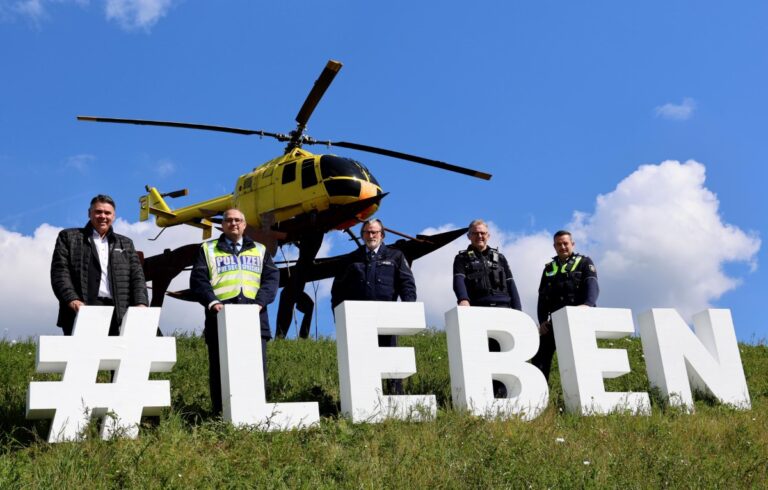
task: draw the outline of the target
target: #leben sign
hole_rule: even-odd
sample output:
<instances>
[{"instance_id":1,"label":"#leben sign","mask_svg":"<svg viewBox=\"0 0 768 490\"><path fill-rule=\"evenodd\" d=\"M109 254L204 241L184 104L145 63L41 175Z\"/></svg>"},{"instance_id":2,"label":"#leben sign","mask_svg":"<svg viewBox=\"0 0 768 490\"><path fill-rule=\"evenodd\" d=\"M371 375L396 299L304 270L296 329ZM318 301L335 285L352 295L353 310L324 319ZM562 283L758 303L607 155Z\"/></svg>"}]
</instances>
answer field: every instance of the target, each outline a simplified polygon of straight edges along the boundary
<instances>
[{"instance_id":1,"label":"#leben sign","mask_svg":"<svg viewBox=\"0 0 768 490\"><path fill-rule=\"evenodd\" d=\"M118 434L136 438L140 416L155 414L170 404L170 382L148 380L149 372L170 371L176 360L175 339L154 337L159 320L160 308L129 308L118 337L107 336L112 307L82 307L71 337L42 336L37 346L37 372L63 372L62 381L30 382L27 403L27 418L53 418L49 442L78 439L92 416L105 415L102 438ZM548 386L542 373L528 362L538 350L539 338L536 322L523 312L504 308L456 307L445 313L453 406L483 417L517 417L528 421L537 417L548 405ZM355 422L377 422L390 418L419 421L432 419L436 413L435 395L383 395L382 379L403 379L416 373L415 351L410 347L378 347L377 335L413 335L426 329L423 303L365 302L346 302L335 309L341 412ZM735 408L749 409L751 404L729 309L710 309L693 316L694 332L674 309L653 309L637 317L649 381L671 404L693 411L692 390L700 390ZM620 412L644 415L651 413L648 393L606 392L603 379L621 376L631 371L626 350L599 348L595 339L620 339L636 331L630 309L565 307L552 316L566 409L584 416ZM252 426L264 430L287 430L319 424L319 410L317 402L273 403L266 401L259 328L254 328L255 305L228 305L218 314L224 419L237 426ZM96 383L98 370L114 370L113 383ZM493 379L505 384L506 398L494 398ZM488 338L497 339L502 352L488 352Z\"/></svg>"}]
</instances>

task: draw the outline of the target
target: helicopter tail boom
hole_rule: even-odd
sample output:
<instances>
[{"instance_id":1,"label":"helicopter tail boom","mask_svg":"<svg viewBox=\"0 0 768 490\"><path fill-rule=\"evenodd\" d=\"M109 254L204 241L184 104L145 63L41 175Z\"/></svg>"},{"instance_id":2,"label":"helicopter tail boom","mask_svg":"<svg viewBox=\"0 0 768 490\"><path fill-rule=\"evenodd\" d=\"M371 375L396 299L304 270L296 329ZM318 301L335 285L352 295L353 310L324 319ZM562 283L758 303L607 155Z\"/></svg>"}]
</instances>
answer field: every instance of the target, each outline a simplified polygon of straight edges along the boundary
<instances>
[{"instance_id":1,"label":"helicopter tail boom","mask_svg":"<svg viewBox=\"0 0 768 490\"><path fill-rule=\"evenodd\" d=\"M233 206L231 194L226 195L177 209L171 209L165 201L164 197L178 197L187 195L187 189L165 193L160 193L156 188L147 186L147 194L140 197L140 221L146 221L150 215L156 215L156 224L161 227L167 227L176 225L185 224L202 229L204 239L210 239L214 223L209 219L222 213Z\"/></svg>"}]
</instances>

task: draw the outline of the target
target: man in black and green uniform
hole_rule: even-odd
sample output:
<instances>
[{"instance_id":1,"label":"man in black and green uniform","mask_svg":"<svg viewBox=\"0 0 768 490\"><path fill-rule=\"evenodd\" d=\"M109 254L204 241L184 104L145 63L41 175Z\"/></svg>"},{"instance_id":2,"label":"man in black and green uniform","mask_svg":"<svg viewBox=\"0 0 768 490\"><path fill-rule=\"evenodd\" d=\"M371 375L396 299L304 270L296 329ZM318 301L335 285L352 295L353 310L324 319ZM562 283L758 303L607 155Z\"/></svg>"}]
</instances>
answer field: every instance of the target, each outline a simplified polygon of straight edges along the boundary
<instances>
[{"instance_id":1,"label":"man in black and green uniform","mask_svg":"<svg viewBox=\"0 0 768 490\"><path fill-rule=\"evenodd\" d=\"M264 376L266 381L266 342L272 337L267 314L267 305L273 302L279 287L279 271L272 260L264 245L254 241L244 234L246 226L245 216L237 209L228 209L223 215L222 227L223 233L219 238L203 242L199 251L190 276L190 289L205 309L205 325L204 334L209 356L209 383L214 415L219 415L222 411L222 400L219 349L217 323L217 316L224 304L255 304L259 310L258 322L261 332Z\"/></svg>"},{"instance_id":2,"label":"man in black and green uniform","mask_svg":"<svg viewBox=\"0 0 768 490\"><path fill-rule=\"evenodd\" d=\"M551 314L565 306L595 306L599 293L596 269L591 259L586 256L573 252L574 244L570 231L560 230L554 234L554 245L557 255L545 266L540 283L537 310L538 320L540 324L540 343L538 352L531 361L533 365L540 369L548 380L553 356L556 349L551 320Z\"/></svg>"}]
</instances>

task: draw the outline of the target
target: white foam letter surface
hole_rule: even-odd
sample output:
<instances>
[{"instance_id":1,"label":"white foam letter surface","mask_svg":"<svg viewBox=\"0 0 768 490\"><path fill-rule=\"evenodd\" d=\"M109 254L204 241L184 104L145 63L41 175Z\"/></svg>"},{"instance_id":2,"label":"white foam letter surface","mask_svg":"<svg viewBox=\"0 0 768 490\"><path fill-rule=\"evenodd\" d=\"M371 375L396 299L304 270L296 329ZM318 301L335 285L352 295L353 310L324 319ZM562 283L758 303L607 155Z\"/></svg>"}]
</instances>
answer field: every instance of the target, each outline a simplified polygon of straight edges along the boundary
<instances>
[{"instance_id":1,"label":"white foam letter surface","mask_svg":"<svg viewBox=\"0 0 768 490\"><path fill-rule=\"evenodd\" d=\"M142 415L157 415L163 407L170 407L170 382L166 380L148 380L149 372L169 372L176 362L176 346L174 337L156 337L161 308L129 308L123 319L119 337L108 336L113 307L105 306L83 306L78 312L71 336L41 336L38 342L36 372L50 373L63 372L62 381L31 382L29 386L26 414L28 418L53 418L48 439L49 443L80 439L91 417L105 416L100 433L103 439L118 435L134 438L138 435L138 426ZM112 383L97 383L98 370L115 370Z\"/></svg>"},{"instance_id":2,"label":"white foam letter surface","mask_svg":"<svg viewBox=\"0 0 768 490\"><path fill-rule=\"evenodd\" d=\"M262 359L261 338L258 307L254 305L226 305L218 314L218 330L221 367L221 375L223 419L237 426L254 426L259 429L268 431L287 430L319 424L319 407L317 402L279 403L267 403L266 398Z\"/></svg>"},{"instance_id":3,"label":"white foam letter surface","mask_svg":"<svg viewBox=\"0 0 768 490\"><path fill-rule=\"evenodd\" d=\"M631 310L627 309L607 308L573 307L569 306L560 309L552 315L552 319L565 404L568 411L584 415L605 414L616 412L628 412L646 415L650 414L650 400L647 393L622 392L605 392L604 378L615 378L630 372L627 350L598 348L596 339L620 339L634 332L634 328Z\"/></svg>"},{"instance_id":4,"label":"white foam letter surface","mask_svg":"<svg viewBox=\"0 0 768 490\"><path fill-rule=\"evenodd\" d=\"M535 355L539 344L538 328L532 318L522 312L507 308L477 307L456 307L445 313L445 320L450 368L452 399L455 407L465 409L476 415L491 418L517 416L526 420L534 419L546 408L548 401L548 386L543 374L535 367L526 362ZM507 388L507 398L494 399L492 380L501 381ZM498 341L502 352L489 352L488 343L489 336Z\"/></svg>"},{"instance_id":5,"label":"white foam letter surface","mask_svg":"<svg viewBox=\"0 0 768 490\"><path fill-rule=\"evenodd\" d=\"M639 325L650 385L660 389L661 393L672 405L684 407L692 411L694 407L691 387L711 395L723 403L742 409L751 409L751 403L730 311L726 309L708 309L693 316L695 335L675 309L653 309L639 316Z\"/></svg>"},{"instance_id":6,"label":"white foam letter surface","mask_svg":"<svg viewBox=\"0 0 768 490\"><path fill-rule=\"evenodd\" d=\"M378 347L378 335L413 335L426 329L423 303L403 302L346 301L335 308L337 346L341 405L342 412L354 422L378 422L388 418L415 420L432 419L436 414L436 399L434 395L382 395L382 380L387 378L402 379L416 373L415 350L410 347Z\"/></svg>"}]
</instances>

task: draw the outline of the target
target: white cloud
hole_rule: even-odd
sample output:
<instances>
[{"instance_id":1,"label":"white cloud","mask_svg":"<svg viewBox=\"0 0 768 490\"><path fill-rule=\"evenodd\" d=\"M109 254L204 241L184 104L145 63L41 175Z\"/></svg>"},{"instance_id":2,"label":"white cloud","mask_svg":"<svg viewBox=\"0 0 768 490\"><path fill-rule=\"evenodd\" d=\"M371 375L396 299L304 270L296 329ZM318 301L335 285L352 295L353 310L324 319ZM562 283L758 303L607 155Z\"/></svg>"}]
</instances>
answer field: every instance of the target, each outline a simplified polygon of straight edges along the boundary
<instances>
[{"instance_id":1,"label":"white cloud","mask_svg":"<svg viewBox=\"0 0 768 490\"><path fill-rule=\"evenodd\" d=\"M106 16L108 20L114 20L123 28L127 30L142 29L147 30L156 24L159 19L166 15L172 6L172 0L107 0L106 5Z\"/></svg>"},{"instance_id":2,"label":"white cloud","mask_svg":"<svg viewBox=\"0 0 768 490\"><path fill-rule=\"evenodd\" d=\"M667 161L659 165L644 165L618 184L614 191L597 197L595 209L591 214L576 212L567 227L573 231L578 251L590 255L597 265L601 290L599 301L600 306L630 308L637 314L651 307L674 307L686 318L708 307L725 293L737 287L741 279L726 275L722 267L727 263L742 262L756 270L756 256L761 244L759 237L722 221L716 196L705 187L705 167L694 161L685 162ZM522 236L508 233L490 223L491 245L499 247L508 259L526 312L535 318L538 285L544 265L554 253L551 230ZM419 299L426 303L428 325L443 327L443 313L456 304L451 284L451 268L454 255L468 244L466 237L414 263ZM446 226L424 232L443 231L452 227Z\"/></svg>"},{"instance_id":3,"label":"white cloud","mask_svg":"<svg viewBox=\"0 0 768 490\"><path fill-rule=\"evenodd\" d=\"M87 173L90 168L91 163L96 162L96 156L89 154L79 154L68 157L66 163L64 167L74 169L80 173L83 174Z\"/></svg>"},{"instance_id":4,"label":"white cloud","mask_svg":"<svg viewBox=\"0 0 768 490\"><path fill-rule=\"evenodd\" d=\"M56 333L59 329L55 327L57 312L57 303L50 288L50 262L56 237L59 229L43 223L32 236L26 236L0 227L0 261L4 266L4 278L0 283L0 303L3 313L0 322L0 337L6 337L10 339L23 338L41 333Z\"/></svg>"},{"instance_id":5,"label":"white cloud","mask_svg":"<svg viewBox=\"0 0 768 490\"><path fill-rule=\"evenodd\" d=\"M104 13L107 20L114 21L123 29L129 31L142 29L148 32L159 20L167 14L173 5L174 0L105 0L104 5ZM18 17L26 18L37 25L43 20L50 18L51 6L55 4L75 4L84 8L90 4L90 0L0 0L0 20L12 20Z\"/></svg>"},{"instance_id":6,"label":"white cloud","mask_svg":"<svg viewBox=\"0 0 768 490\"><path fill-rule=\"evenodd\" d=\"M33 19L39 19L43 17L45 13L45 11L42 0L24 0L17 2L14 6L14 10L20 14L29 17Z\"/></svg>"},{"instance_id":7,"label":"white cloud","mask_svg":"<svg viewBox=\"0 0 768 490\"><path fill-rule=\"evenodd\" d=\"M62 4L73 3L83 7L88 6L89 0L0 0L0 20L12 20L18 16L28 19L37 25L43 20L49 18L49 5L54 4Z\"/></svg>"},{"instance_id":8,"label":"white cloud","mask_svg":"<svg viewBox=\"0 0 768 490\"><path fill-rule=\"evenodd\" d=\"M161 159L152 167L155 173L161 178L166 177L175 173L176 167L175 163L171 160L167 159Z\"/></svg>"},{"instance_id":9,"label":"white cloud","mask_svg":"<svg viewBox=\"0 0 768 490\"><path fill-rule=\"evenodd\" d=\"M740 284L739 278L726 275L723 269L724 264L732 262L747 263L754 271L757 267L756 256L762 242L755 233L746 233L737 227L723 222L719 213L717 196L705 187L705 167L697 162L666 161L658 165L644 165L624 180L609 194L598 196L594 214L576 214L570 225L576 237L596 260L601 284L600 305L631 307L638 313L651 307L676 307L686 318L698 312Z\"/></svg>"},{"instance_id":10,"label":"white cloud","mask_svg":"<svg viewBox=\"0 0 768 490\"><path fill-rule=\"evenodd\" d=\"M683 99L682 104L667 103L661 106L657 106L655 109L656 116L667 119L678 120L686 120L690 118L697 106L696 101L692 98L687 97Z\"/></svg>"}]
</instances>

